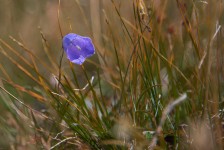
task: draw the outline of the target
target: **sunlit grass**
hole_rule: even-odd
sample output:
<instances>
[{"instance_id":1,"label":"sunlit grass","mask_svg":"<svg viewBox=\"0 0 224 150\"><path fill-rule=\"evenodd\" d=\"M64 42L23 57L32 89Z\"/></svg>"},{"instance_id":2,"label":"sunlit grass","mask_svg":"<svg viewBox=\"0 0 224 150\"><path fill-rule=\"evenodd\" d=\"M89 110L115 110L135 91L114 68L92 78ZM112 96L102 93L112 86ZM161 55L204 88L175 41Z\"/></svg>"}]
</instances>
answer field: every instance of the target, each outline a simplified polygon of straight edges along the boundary
<instances>
[{"instance_id":1,"label":"sunlit grass","mask_svg":"<svg viewBox=\"0 0 224 150\"><path fill-rule=\"evenodd\" d=\"M27 149L155 149L175 148L180 149L222 149L223 145L222 127L223 105L223 71L222 67L223 61L223 37L222 24L223 6L222 2L204 1L186 1L181 0L161 2L138 0L123 2L109 0L101 6L103 10L92 10L98 7L90 6L92 12L102 18L99 29L94 23L94 16L90 14L92 23L88 28L92 30L87 36L92 37L97 53L82 65L75 65L68 61L64 55L62 47L51 49L55 46L49 43L47 37L40 27L38 35L42 41L41 57L37 54L20 39L10 36L8 41L0 38L0 51L3 57L0 67L1 72L0 89L1 96L0 101L3 115L0 119L2 132L8 141L3 147L14 149L23 146ZM69 10L63 9L61 4L67 2L60 2L58 6L58 29L61 35L60 40L69 31L77 31L63 15ZM88 19L79 2L76 1L87 27ZM12 66L14 70L14 75L8 67ZM25 144L18 145L21 140ZM6 61L9 66L4 66ZM95 13L98 11L102 14Z\"/></svg>"}]
</instances>

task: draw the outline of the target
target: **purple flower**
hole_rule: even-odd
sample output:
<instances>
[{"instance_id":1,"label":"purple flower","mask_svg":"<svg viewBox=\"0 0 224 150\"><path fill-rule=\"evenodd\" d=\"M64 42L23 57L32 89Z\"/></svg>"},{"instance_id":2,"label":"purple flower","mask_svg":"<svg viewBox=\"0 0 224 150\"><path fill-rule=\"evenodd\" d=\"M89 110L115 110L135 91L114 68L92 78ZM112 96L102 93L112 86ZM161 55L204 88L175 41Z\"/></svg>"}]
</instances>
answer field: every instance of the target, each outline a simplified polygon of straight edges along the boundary
<instances>
[{"instance_id":1,"label":"purple flower","mask_svg":"<svg viewBox=\"0 0 224 150\"><path fill-rule=\"evenodd\" d=\"M65 51L67 55L67 58L72 62L76 64L77 64L81 65L86 59L87 58L91 56L95 53L95 49L91 39L88 37L84 37L73 33L69 33L63 37L63 48Z\"/></svg>"}]
</instances>

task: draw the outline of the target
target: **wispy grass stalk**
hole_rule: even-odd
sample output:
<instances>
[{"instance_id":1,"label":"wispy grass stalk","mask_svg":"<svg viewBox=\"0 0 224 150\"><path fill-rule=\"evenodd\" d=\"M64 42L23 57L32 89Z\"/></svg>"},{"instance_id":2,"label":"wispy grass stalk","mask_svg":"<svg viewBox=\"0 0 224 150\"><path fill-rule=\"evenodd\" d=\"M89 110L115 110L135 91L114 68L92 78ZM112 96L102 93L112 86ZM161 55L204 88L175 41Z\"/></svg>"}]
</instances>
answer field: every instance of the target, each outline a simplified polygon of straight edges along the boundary
<instances>
[{"instance_id":1,"label":"wispy grass stalk","mask_svg":"<svg viewBox=\"0 0 224 150\"><path fill-rule=\"evenodd\" d=\"M222 2L202 1L187 1L183 0L167 1L163 4L159 1L135 0L131 2L110 0L102 3L98 2L97 8L91 5L91 14L86 14L79 0L75 2L81 12L85 25L94 44L96 52L94 56L87 59L85 63L81 65L74 64L66 59L62 45L56 48L48 40L48 36L39 27L41 47L40 51L45 57L40 56L18 39L10 35L8 41L0 37L0 52L3 58L0 65L1 76L0 81L0 101L2 105L0 109L3 115L0 119L3 127L9 124L11 128L6 128L2 131L10 138L14 133L8 129L22 130L9 144L16 148L17 139L25 139L29 143L27 134L33 138L37 148L50 149L157 149L180 149L203 148L204 143L210 144L209 148L219 149L223 147L222 123L223 119L223 54L222 50L223 46L222 24L223 6ZM67 11L64 7L65 2L59 0L57 7L57 20L61 41L66 31L78 31L73 27L72 20L69 24L69 29L63 25L63 13ZM98 19L94 20L94 14L98 15ZM92 24L88 25L88 18ZM9 64L5 66L5 60ZM210 14L206 13L209 8Z\"/></svg>"}]
</instances>

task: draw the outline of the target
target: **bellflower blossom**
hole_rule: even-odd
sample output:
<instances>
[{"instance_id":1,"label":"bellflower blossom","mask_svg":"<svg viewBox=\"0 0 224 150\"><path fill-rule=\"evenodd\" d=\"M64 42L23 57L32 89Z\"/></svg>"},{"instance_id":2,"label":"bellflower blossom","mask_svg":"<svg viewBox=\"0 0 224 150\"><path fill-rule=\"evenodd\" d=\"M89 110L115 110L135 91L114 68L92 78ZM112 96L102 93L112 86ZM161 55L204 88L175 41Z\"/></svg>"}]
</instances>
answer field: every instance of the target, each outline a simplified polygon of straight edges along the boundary
<instances>
[{"instance_id":1,"label":"bellflower blossom","mask_svg":"<svg viewBox=\"0 0 224 150\"><path fill-rule=\"evenodd\" d=\"M69 33L63 37L63 43L62 41L63 48L65 51L67 55L67 57L71 62L79 65L83 64L83 63L86 59L94 54L95 54L95 49L91 39L88 37L81 36L73 33Z\"/></svg>"}]
</instances>

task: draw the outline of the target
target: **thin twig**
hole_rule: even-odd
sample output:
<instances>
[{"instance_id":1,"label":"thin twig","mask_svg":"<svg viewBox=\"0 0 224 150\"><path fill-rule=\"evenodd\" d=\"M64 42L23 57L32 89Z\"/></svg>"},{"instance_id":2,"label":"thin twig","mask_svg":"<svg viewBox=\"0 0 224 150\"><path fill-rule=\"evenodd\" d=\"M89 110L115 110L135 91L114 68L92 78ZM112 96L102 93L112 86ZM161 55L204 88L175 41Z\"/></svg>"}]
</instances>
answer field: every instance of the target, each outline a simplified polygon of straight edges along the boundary
<instances>
[{"instance_id":1,"label":"thin twig","mask_svg":"<svg viewBox=\"0 0 224 150\"><path fill-rule=\"evenodd\" d=\"M156 133L150 144L150 146L148 148L151 150L152 148L153 150L156 145L158 138L158 134L159 136L162 131L162 127L165 122L166 119L169 114L174 108L177 105L185 100L186 100L187 96L187 94L185 93L182 95L174 101L169 104L164 110L163 113L159 126L157 128Z\"/></svg>"},{"instance_id":2,"label":"thin twig","mask_svg":"<svg viewBox=\"0 0 224 150\"><path fill-rule=\"evenodd\" d=\"M198 68L199 69L201 69L201 67L207 55L207 50L205 50L203 55L199 63ZM217 23L216 28L216 29L211 41L213 42L214 40L221 28L221 25L218 25Z\"/></svg>"},{"instance_id":3,"label":"thin twig","mask_svg":"<svg viewBox=\"0 0 224 150\"><path fill-rule=\"evenodd\" d=\"M72 89L75 91L82 91L86 89L89 85L89 83L87 83L83 88L79 89ZM94 79L94 76L92 76L90 80L90 84L92 84Z\"/></svg>"},{"instance_id":4,"label":"thin twig","mask_svg":"<svg viewBox=\"0 0 224 150\"><path fill-rule=\"evenodd\" d=\"M57 139L59 135L63 134L65 132L65 128L64 130L58 133L57 134L53 139Z\"/></svg>"},{"instance_id":5,"label":"thin twig","mask_svg":"<svg viewBox=\"0 0 224 150\"><path fill-rule=\"evenodd\" d=\"M77 138L78 137L69 137L65 139L64 139L56 144L49 149L51 150L55 148L64 142L68 141L69 140Z\"/></svg>"}]
</instances>

